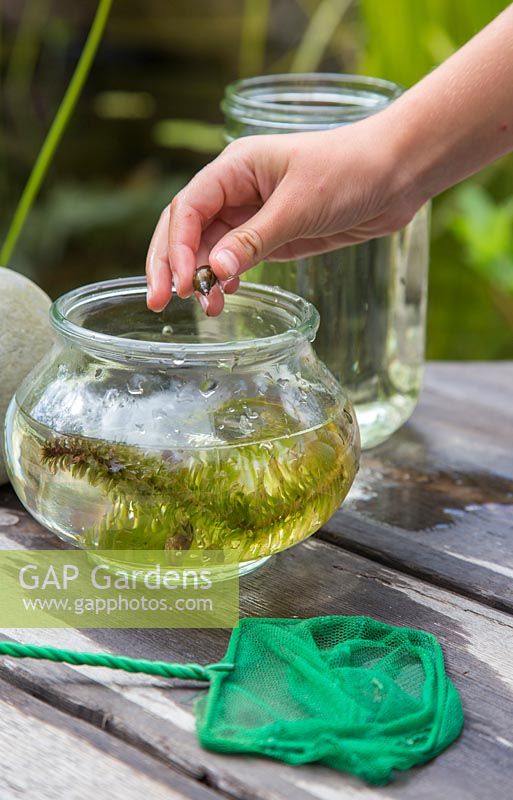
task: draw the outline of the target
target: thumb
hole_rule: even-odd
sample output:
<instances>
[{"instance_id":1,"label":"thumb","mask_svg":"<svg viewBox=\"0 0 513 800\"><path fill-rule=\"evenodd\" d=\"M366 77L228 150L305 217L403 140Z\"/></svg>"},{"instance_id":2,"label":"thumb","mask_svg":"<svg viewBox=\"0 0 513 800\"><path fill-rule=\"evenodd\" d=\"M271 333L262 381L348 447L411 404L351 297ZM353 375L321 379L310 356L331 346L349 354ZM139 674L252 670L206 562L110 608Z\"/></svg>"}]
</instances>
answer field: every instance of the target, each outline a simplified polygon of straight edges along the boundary
<instances>
[{"instance_id":1,"label":"thumb","mask_svg":"<svg viewBox=\"0 0 513 800\"><path fill-rule=\"evenodd\" d=\"M276 190L258 212L242 225L233 229L219 240L210 253L209 262L217 276L221 280L227 280L249 269L279 247L296 238L298 234L298 215L292 212L290 198L284 190Z\"/></svg>"}]
</instances>

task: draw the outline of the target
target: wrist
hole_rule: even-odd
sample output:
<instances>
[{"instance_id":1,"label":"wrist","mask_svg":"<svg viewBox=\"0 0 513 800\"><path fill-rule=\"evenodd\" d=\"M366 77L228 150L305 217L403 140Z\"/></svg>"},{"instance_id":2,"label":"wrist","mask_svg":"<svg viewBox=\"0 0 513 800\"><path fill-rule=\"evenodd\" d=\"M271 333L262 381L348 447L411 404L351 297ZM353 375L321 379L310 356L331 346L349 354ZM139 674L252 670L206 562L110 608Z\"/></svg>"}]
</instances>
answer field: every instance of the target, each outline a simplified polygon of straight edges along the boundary
<instances>
[{"instance_id":1,"label":"wrist","mask_svg":"<svg viewBox=\"0 0 513 800\"><path fill-rule=\"evenodd\" d=\"M409 98L406 93L389 107L375 117L376 125L376 136L384 150L388 173L389 190L394 201L414 213L425 203L441 190L439 178L439 166L443 161L443 156L436 142L431 142L426 132L427 122L422 116L414 98Z\"/></svg>"}]
</instances>

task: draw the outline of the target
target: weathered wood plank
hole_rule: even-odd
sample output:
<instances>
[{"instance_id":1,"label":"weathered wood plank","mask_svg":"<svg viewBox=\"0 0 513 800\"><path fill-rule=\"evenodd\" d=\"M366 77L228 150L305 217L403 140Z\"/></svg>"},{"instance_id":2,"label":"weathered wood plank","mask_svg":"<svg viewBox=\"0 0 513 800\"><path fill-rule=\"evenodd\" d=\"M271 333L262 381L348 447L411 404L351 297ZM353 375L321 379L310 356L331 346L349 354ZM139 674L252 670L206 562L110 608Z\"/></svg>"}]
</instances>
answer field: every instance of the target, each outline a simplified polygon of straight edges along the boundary
<instances>
[{"instance_id":1,"label":"weathered wood plank","mask_svg":"<svg viewBox=\"0 0 513 800\"><path fill-rule=\"evenodd\" d=\"M320 536L334 543L506 610L513 610L513 402L513 363L501 362L494 364L428 364L425 385L419 406L407 426L383 446L364 455L359 477L347 501L323 529Z\"/></svg>"},{"instance_id":2,"label":"weathered wood plank","mask_svg":"<svg viewBox=\"0 0 513 800\"><path fill-rule=\"evenodd\" d=\"M458 798L509 798L513 769L513 743L510 732L513 701L513 618L315 539L277 558L263 570L244 581L242 610L245 615L306 616L329 613L367 613L395 624L415 625L432 631L442 639L452 673L463 694L468 723L460 741L432 764L408 774L388 789L370 790L355 780L314 766L296 769L260 760L217 756L199 749L193 731L192 701L200 689L98 670L3 659L0 670L6 679L64 710L95 725L237 798L314 798L377 797L430 799L436 795ZM387 445L365 456L360 482L347 505L321 534L354 551L371 554L375 559L505 609L512 608L513 544L513 460L513 406L507 402L513 388L513 365L431 365L422 402L411 423ZM14 638L173 660L213 661L225 652L227 633L220 631L60 631L5 631ZM60 547L59 541L45 532L21 509L9 489L1 489L0 502L0 547Z\"/></svg>"},{"instance_id":3,"label":"weathered wood plank","mask_svg":"<svg viewBox=\"0 0 513 800\"><path fill-rule=\"evenodd\" d=\"M374 790L347 776L316 766L296 768L265 760L218 755L201 750L195 740L192 705L201 688L96 669L3 659L0 663L1 675L8 680L69 712L102 726L117 737L143 749L234 797L250 800L289 798L331 800L355 797L430 800L437 795L455 800L510 799L513 776L513 741L510 730L513 713L513 619L506 614L448 592L318 540L313 539L277 557L242 583L242 614L247 615L302 617L324 614L367 614L394 624L420 627L436 634L444 646L448 668L462 694L466 715L466 728L460 740L434 762L409 772L389 787ZM14 639L125 653L135 656L206 663L217 659L225 652L228 636L226 631L143 630L47 631L4 631Z\"/></svg>"},{"instance_id":4,"label":"weathered wood plank","mask_svg":"<svg viewBox=\"0 0 513 800\"><path fill-rule=\"evenodd\" d=\"M80 800L93 796L124 800L140 800L141 796L148 800L180 800L185 797L194 800L214 800L219 794L180 774L136 749L84 722L55 709L4 681L0 681L0 750L2 754L0 772L0 796L5 800L22 797L26 800L52 800L65 797L69 800Z\"/></svg>"}]
</instances>

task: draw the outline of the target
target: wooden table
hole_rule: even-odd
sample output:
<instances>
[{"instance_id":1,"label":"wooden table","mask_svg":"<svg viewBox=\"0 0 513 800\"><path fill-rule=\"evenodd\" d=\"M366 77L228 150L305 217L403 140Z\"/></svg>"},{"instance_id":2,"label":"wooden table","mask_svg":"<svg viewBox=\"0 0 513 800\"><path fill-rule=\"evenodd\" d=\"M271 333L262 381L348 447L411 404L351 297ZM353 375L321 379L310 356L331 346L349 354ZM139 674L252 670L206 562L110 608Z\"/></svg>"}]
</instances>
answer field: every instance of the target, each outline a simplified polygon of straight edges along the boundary
<instances>
[{"instance_id":1,"label":"wooden table","mask_svg":"<svg viewBox=\"0 0 513 800\"><path fill-rule=\"evenodd\" d=\"M433 762L402 775L386 788L371 788L352 777L318 766L294 768L268 760L217 755L200 749L195 739L192 705L200 689L183 683L109 671L3 658L0 662L0 798L53 798L217 798L228 797L276 800L342 800L349 798L508 800L513 797L513 363L428 365L422 400L410 423L392 441L363 457L361 472L350 499L317 536L274 559L240 584L242 615L304 617L325 614L367 614L393 624L420 627L439 636L450 673L462 695L467 723L460 739ZM60 630L3 630L5 638L169 660L210 662L224 655L229 633L221 630ZM8 486L0 490L0 547L48 548L56 541L23 511Z\"/></svg>"}]
</instances>

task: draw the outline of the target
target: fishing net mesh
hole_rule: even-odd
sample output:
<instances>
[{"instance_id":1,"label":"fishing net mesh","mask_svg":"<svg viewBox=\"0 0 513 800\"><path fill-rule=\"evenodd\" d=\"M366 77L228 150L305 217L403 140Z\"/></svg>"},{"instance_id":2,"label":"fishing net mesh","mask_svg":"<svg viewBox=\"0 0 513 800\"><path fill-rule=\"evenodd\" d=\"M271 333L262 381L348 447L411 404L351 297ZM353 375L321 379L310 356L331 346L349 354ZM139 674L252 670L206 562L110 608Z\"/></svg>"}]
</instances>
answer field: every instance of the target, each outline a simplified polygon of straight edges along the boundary
<instances>
[{"instance_id":1,"label":"fishing net mesh","mask_svg":"<svg viewBox=\"0 0 513 800\"><path fill-rule=\"evenodd\" d=\"M197 730L201 744L210 750L264 755L293 764L320 762L336 769L353 773L372 783L381 784L390 781L394 769L403 770L433 758L452 742L462 730L463 714L459 695L445 672L443 655L436 637L420 630L394 627L366 617L331 616L308 619L243 619L233 634L224 660L233 664L233 669L212 675L210 692L197 703Z\"/></svg>"},{"instance_id":2,"label":"fishing net mesh","mask_svg":"<svg viewBox=\"0 0 513 800\"><path fill-rule=\"evenodd\" d=\"M366 617L329 616L306 619L243 619L232 635L226 655L222 661L205 666L138 659L107 653L92 653L1 640L0 654L14 657L46 659L78 665L93 665L180 679L210 682L209 692L197 703L197 730L201 745L212 750L263 755L294 764L320 762L339 770L351 772L374 784L387 783L396 769L403 770L433 758L457 737L463 725L463 713L458 693L446 675L441 647L433 635L416 629L393 627Z\"/></svg>"}]
</instances>

